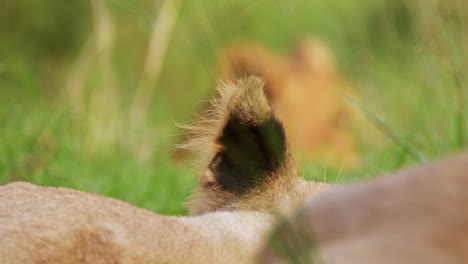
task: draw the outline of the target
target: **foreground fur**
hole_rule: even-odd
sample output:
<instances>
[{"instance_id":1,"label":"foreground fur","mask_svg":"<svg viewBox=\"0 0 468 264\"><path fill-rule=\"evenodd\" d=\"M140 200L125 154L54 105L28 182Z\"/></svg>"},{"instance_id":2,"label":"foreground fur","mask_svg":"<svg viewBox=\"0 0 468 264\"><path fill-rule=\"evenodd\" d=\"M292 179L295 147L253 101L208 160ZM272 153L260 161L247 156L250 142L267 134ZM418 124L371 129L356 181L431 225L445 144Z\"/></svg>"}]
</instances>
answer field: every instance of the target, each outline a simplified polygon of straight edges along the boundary
<instances>
[{"instance_id":1,"label":"foreground fur","mask_svg":"<svg viewBox=\"0 0 468 264\"><path fill-rule=\"evenodd\" d=\"M273 215L289 212L306 199L327 186L319 183L306 182L298 177L284 134L282 125L274 116L264 90L264 82L257 78L249 78L221 90L221 98L215 101L215 107L209 116L201 119L201 124L194 127L193 134L196 138L190 146L199 146L198 150L206 155L198 186L189 204L191 213L199 216L185 217L171 217L159 215L114 199L63 188L41 187L22 182L10 184L0 187L0 263L225 263L252 263L254 254L271 225Z\"/></svg>"},{"instance_id":2,"label":"foreground fur","mask_svg":"<svg viewBox=\"0 0 468 264\"><path fill-rule=\"evenodd\" d=\"M402 264L423 263L427 264L446 263L468 263L468 213L466 209L468 202L468 153L455 156L410 169L362 184L337 187L316 197L299 210L294 217L277 228L270 244L262 255L263 263L310 263L315 259L317 263L352 264L397 263Z\"/></svg>"},{"instance_id":3,"label":"foreground fur","mask_svg":"<svg viewBox=\"0 0 468 264\"><path fill-rule=\"evenodd\" d=\"M257 212L216 212L197 217L171 217L159 215L110 198L63 188L41 187L21 182L7 185L0 188L0 263L10 264L23 263L243 263L247 263L260 242L263 234L271 224L271 215Z\"/></svg>"}]
</instances>

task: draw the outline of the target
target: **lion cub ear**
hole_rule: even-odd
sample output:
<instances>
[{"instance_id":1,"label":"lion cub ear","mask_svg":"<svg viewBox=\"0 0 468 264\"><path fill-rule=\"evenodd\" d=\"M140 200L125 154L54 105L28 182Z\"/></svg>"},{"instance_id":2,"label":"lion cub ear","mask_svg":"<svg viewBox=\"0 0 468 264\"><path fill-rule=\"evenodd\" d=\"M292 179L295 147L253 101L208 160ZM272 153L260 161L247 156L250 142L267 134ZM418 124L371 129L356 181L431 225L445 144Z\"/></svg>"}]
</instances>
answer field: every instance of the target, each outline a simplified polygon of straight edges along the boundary
<instances>
[{"instance_id":1,"label":"lion cub ear","mask_svg":"<svg viewBox=\"0 0 468 264\"><path fill-rule=\"evenodd\" d=\"M260 78L251 77L237 82L236 86L225 107L221 124L214 141L216 147L215 152L200 180L199 193L195 195L195 202L191 205L192 212L208 211L224 209L229 209L233 200L239 200L242 196L266 186L281 177L287 177L295 172L294 163L289 152L282 123L275 118L264 90L264 83ZM196 203L203 204L203 209L194 209Z\"/></svg>"},{"instance_id":2,"label":"lion cub ear","mask_svg":"<svg viewBox=\"0 0 468 264\"><path fill-rule=\"evenodd\" d=\"M219 150L214 157L209 166L209 170L212 172L215 182L222 190L233 193L242 194L266 182L268 177L278 177L277 173L283 164L287 159L287 149L284 131L282 125L273 115L264 93L263 88L263 84L259 80L253 79L239 83L246 87L240 87L241 91L228 108L229 112L225 126L216 141L219 146Z\"/></svg>"}]
</instances>

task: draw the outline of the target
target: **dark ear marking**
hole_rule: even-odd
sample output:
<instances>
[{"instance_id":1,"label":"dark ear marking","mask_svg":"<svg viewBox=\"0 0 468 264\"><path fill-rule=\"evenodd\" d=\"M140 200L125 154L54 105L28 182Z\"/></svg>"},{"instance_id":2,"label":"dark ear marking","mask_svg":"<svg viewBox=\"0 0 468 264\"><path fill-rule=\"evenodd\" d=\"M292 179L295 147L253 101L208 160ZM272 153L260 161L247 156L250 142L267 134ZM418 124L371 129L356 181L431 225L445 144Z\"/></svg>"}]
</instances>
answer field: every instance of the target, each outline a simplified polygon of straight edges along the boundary
<instances>
[{"instance_id":1,"label":"dark ear marking","mask_svg":"<svg viewBox=\"0 0 468 264\"><path fill-rule=\"evenodd\" d=\"M259 123L246 123L237 116L231 116L226 124L217 142L223 147L215 156L209 166L218 185L225 191L236 193L243 193L266 182L268 177L273 177L278 176L274 173L279 170L286 158L287 153L286 146L286 142L283 128L280 122L270 115L270 117Z\"/></svg>"},{"instance_id":2,"label":"dark ear marking","mask_svg":"<svg viewBox=\"0 0 468 264\"><path fill-rule=\"evenodd\" d=\"M278 184L282 184L295 175L295 167L286 142L284 130L280 121L275 118L268 96L265 90L265 82L257 77L250 77L238 80L235 84L225 84L220 87L220 98L213 100L213 111L200 119L199 124L195 127L197 133L203 135L202 139L197 139L192 145L199 148L201 152L209 152L208 160L203 161L203 172L199 178L199 185L189 204L190 210L193 215L218 210L232 210L236 208L245 208L240 205L242 199L252 197L255 193Z\"/></svg>"}]
</instances>

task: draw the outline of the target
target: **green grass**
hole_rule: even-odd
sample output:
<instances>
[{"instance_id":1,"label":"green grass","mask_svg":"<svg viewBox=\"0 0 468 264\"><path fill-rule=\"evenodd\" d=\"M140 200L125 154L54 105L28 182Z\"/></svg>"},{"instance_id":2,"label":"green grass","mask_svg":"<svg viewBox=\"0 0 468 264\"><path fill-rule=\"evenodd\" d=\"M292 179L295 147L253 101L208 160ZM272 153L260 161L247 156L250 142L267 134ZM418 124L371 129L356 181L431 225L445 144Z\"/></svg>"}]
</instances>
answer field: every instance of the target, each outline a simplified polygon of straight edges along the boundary
<instances>
[{"instance_id":1,"label":"green grass","mask_svg":"<svg viewBox=\"0 0 468 264\"><path fill-rule=\"evenodd\" d=\"M362 165L354 171L342 171L338 168L329 168L325 162L302 165L301 172L307 179L346 182L373 177L377 174L420 162L419 156L432 158L463 149L467 135L464 104L467 95L466 78L462 73L466 71L466 14L458 14L456 9L449 15L436 13L427 5L404 5L402 1L356 1L344 0L322 1L240 1L226 0L204 1L183 1L145 125L152 129L140 139L143 143L152 141L152 156L143 160L133 153L125 140L119 140L102 151L91 151L87 123L72 116L68 103L62 97L68 70L75 64L93 24L90 5L84 0L74 6L60 5L58 0L11 2L0 12L0 66L0 184L15 180L24 180L43 185L63 186L109 195L162 213L181 214L185 212L181 205L195 184L196 172L189 163L175 164L170 160L170 150L180 131L174 123L190 121L201 102L209 98L216 81L216 57L221 48L232 40L248 38L255 39L281 52L286 50L290 42L304 33L317 35L328 41L336 54L340 68L352 81L362 96L362 108L371 114L381 131L360 131L363 140L378 133L383 140L378 144L361 145ZM151 1L123 0L108 0L115 21L117 32L112 61L118 81L117 90L121 98L118 116L128 113L128 104L138 81L153 20L156 15ZM93 65L86 76L84 102L88 106L90 96L101 80L97 67ZM94 114L91 108L84 118ZM125 119L119 129L126 129ZM431 24L423 23L428 16Z\"/></svg>"}]
</instances>

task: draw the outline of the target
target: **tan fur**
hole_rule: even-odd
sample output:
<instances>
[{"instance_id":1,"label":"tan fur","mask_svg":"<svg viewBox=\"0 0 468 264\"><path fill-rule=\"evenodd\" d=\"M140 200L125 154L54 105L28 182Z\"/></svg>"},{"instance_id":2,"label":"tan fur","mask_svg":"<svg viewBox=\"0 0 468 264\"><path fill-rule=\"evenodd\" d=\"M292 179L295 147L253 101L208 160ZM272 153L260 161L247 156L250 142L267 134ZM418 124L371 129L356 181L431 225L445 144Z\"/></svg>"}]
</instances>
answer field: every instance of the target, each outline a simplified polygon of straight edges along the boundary
<instances>
[{"instance_id":1,"label":"tan fur","mask_svg":"<svg viewBox=\"0 0 468 264\"><path fill-rule=\"evenodd\" d=\"M261 236L270 225L271 216L256 212L218 212L196 217L171 217L158 215L117 200L96 195L62 188L41 187L26 183L19 182L0 187L0 263L174 263L232 263L247 262L260 242Z\"/></svg>"},{"instance_id":2,"label":"tan fur","mask_svg":"<svg viewBox=\"0 0 468 264\"><path fill-rule=\"evenodd\" d=\"M249 210L278 214L287 214L291 212L307 198L330 187L328 183L307 182L297 176L295 176L289 179L287 178L267 183L264 188L258 189L240 197L224 192L218 188L210 186L203 182L203 178L198 192L191 197L191 202L188 203L192 214L197 215L212 211L226 211Z\"/></svg>"},{"instance_id":3,"label":"tan fur","mask_svg":"<svg viewBox=\"0 0 468 264\"><path fill-rule=\"evenodd\" d=\"M204 263L253 263L254 253L259 249L265 234L271 226L275 214L287 212L328 185L311 182L307 183L297 176L291 157L287 152L282 164L273 171L261 172L254 177L259 180L245 192L231 192L218 182L220 176L228 177L210 167L216 154L229 152L219 139L226 124L231 118L236 117L240 126L247 125L251 128L275 119L264 93L263 82L257 78L248 78L221 90L222 96L215 103L215 108L209 117L202 118L203 129L198 129L194 145L199 145L201 153L207 153L208 157L190 211L200 215L187 217L172 217L160 215L114 199L64 188L42 187L22 182L12 183L0 187L0 263L16 264L33 263ZM273 132L281 132L280 127L273 127Z\"/></svg>"},{"instance_id":4,"label":"tan fur","mask_svg":"<svg viewBox=\"0 0 468 264\"><path fill-rule=\"evenodd\" d=\"M261 76L267 80L267 90L278 117L284 124L294 157L298 162L327 160L333 166L353 167L359 159L355 149L355 141L353 133L354 126L362 125L362 115L346 101L343 94L356 97L356 93L337 70L333 54L325 44L317 39L305 38L296 43L287 56L281 56L255 42L243 42L235 44L225 49L221 56L221 75L223 80L232 80L251 74Z\"/></svg>"},{"instance_id":5,"label":"tan fur","mask_svg":"<svg viewBox=\"0 0 468 264\"><path fill-rule=\"evenodd\" d=\"M287 223L283 223L275 232L273 247L269 247L263 253L263 263L286 263L293 258L300 261L294 263L310 263L304 260L313 258L322 260L318 263L350 264L397 263L403 264L418 263L466 263L468 259L468 214L466 208L468 204L468 154L461 154L433 162L361 184L336 187L319 195L309 202Z\"/></svg>"}]
</instances>

